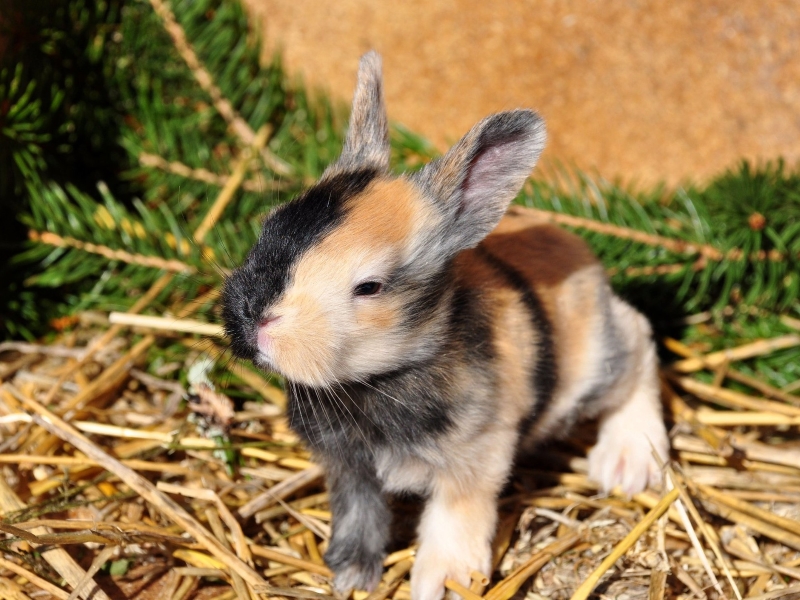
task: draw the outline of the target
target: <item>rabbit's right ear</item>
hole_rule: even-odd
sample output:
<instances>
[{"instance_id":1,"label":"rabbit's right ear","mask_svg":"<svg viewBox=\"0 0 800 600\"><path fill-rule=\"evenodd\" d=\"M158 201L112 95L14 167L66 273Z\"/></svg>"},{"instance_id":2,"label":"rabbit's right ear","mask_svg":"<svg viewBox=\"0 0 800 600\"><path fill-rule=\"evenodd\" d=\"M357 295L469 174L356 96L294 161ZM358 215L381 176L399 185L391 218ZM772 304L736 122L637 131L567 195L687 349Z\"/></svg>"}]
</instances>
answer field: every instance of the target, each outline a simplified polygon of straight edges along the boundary
<instances>
[{"instance_id":1,"label":"rabbit's right ear","mask_svg":"<svg viewBox=\"0 0 800 600\"><path fill-rule=\"evenodd\" d=\"M537 161L545 145L546 135L544 121L535 112L528 110L516 110L488 116L476 125L443 156L433 161L412 177L436 206L443 218L438 246L442 255L451 256L461 250L475 246L492 231L504 214L509 204L518 193Z\"/></svg>"},{"instance_id":2,"label":"rabbit's right ear","mask_svg":"<svg viewBox=\"0 0 800 600\"><path fill-rule=\"evenodd\" d=\"M348 130L341 155L326 171L326 175L366 168L376 169L382 173L388 171L390 154L388 121L383 97L382 70L382 59L376 51L370 51L361 58L359 67L357 84L354 96Z\"/></svg>"}]
</instances>

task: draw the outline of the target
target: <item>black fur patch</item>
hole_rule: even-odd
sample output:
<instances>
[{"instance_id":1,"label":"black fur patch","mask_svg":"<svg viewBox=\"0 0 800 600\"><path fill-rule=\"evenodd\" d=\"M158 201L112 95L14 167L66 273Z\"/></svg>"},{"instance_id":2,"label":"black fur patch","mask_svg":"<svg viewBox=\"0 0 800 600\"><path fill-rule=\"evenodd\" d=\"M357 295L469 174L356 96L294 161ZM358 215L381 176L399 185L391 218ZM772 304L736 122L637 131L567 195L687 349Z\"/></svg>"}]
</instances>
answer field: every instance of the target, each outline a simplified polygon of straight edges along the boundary
<instances>
[{"instance_id":1,"label":"black fur patch","mask_svg":"<svg viewBox=\"0 0 800 600\"><path fill-rule=\"evenodd\" d=\"M222 315L233 353L240 357L251 358L255 357L257 325L265 309L278 299L289 283L292 267L301 256L341 223L346 214L345 205L348 199L363 191L378 175L378 170L367 169L335 175L315 185L297 198L276 210L265 222L259 239L248 255L243 265L226 280L222 295Z\"/></svg>"},{"instance_id":2,"label":"black fur patch","mask_svg":"<svg viewBox=\"0 0 800 600\"><path fill-rule=\"evenodd\" d=\"M404 298L410 299L403 307L403 320L402 327L415 328L427 322L440 304L445 296L448 289L452 284L449 274L451 270L451 261L439 272L432 275L427 275L421 279L413 277L409 272L409 268L401 268L392 276L391 280L402 293Z\"/></svg>"},{"instance_id":3,"label":"black fur patch","mask_svg":"<svg viewBox=\"0 0 800 600\"><path fill-rule=\"evenodd\" d=\"M490 369L495 353L492 328L486 311L482 304L480 293L475 290L467 288L456 288L451 302L450 323L451 330L458 332L464 346L464 351L471 362L475 364L477 368L484 370Z\"/></svg>"},{"instance_id":4,"label":"black fur patch","mask_svg":"<svg viewBox=\"0 0 800 600\"><path fill-rule=\"evenodd\" d=\"M525 279L516 269L501 260L482 246L477 246L476 251L478 256L503 276L520 295L523 302L529 310L533 328L539 335L537 358L536 364L533 371L532 382L536 397L534 404L530 412L520 424L520 431L526 431L551 400L557 381L557 372L552 327L537 296Z\"/></svg>"},{"instance_id":5,"label":"black fur patch","mask_svg":"<svg viewBox=\"0 0 800 600\"><path fill-rule=\"evenodd\" d=\"M373 449L382 446L392 446L401 450L409 449L416 444L425 444L452 427L455 398L449 397L446 370L439 365L415 365L392 372L371 377L364 382L339 384L323 389L293 383L289 387L289 403L287 409L290 426L307 441L313 449L326 455L357 454L364 448Z\"/></svg>"}]
</instances>

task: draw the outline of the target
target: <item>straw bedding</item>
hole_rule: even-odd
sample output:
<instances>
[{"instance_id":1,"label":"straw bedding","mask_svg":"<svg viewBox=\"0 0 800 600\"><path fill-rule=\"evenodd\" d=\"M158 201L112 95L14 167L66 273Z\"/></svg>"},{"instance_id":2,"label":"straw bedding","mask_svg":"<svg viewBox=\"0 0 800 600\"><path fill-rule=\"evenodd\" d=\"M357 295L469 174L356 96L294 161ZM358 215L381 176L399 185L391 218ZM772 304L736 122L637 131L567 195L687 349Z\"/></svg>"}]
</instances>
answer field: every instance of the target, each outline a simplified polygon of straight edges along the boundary
<instances>
[{"instance_id":1,"label":"straw bedding","mask_svg":"<svg viewBox=\"0 0 800 600\"><path fill-rule=\"evenodd\" d=\"M323 557L331 523L322 472L285 424L283 392L265 376L226 359L223 341L180 334L193 323L174 318L161 330L118 324L108 326L96 315L83 315L46 345L0 344L0 598L325 598L333 595ZM488 583L477 574L468 590L448 581L446 586L468 600L523 598L800 598L800 397L739 374L735 362L800 343L799 335L788 335L705 356L674 340L662 340L680 359L662 370L663 396L673 447L664 490L649 490L630 499L619 496L601 497L586 476L585 452L594 435L590 425L519 463L501 501L501 516L495 542L495 571ZM355 600L409 599L408 573L414 558L413 525L419 504L411 497L394 501L396 536L380 588L370 594L354 592ZM172 361L148 361L148 350L169 345L186 348ZM712 383L698 373L714 373Z\"/></svg>"}]
</instances>

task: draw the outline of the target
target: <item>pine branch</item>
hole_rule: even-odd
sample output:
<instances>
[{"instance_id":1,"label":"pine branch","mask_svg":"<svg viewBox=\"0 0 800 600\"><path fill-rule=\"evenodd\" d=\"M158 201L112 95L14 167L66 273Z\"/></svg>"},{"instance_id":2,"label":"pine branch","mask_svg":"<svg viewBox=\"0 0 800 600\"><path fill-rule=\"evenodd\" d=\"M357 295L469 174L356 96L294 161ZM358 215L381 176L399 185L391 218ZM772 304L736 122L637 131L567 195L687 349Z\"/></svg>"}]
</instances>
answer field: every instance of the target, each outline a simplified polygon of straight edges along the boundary
<instances>
[{"instance_id":1,"label":"pine branch","mask_svg":"<svg viewBox=\"0 0 800 600\"><path fill-rule=\"evenodd\" d=\"M135 254L122 250L116 250L109 247L88 242L83 242L71 237L63 237L51 232L40 232L30 229L29 238L33 241L61 248L72 248L101 256L110 260L176 273L191 274L197 273L197 269L192 266L174 259L166 259L154 256Z\"/></svg>"},{"instance_id":2,"label":"pine branch","mask_svg":"<svg viewBox=\"0 0 800 600\"><path fill-rule=\"evenodd\" d=\"M252 129L238 114L229 101L225 98L208 71L201 63L187 38L183 29L177 21L168 4L161 0L150 0L151 5L164 22L164 27L172 38L177 50L188 66L199 85L209 94L215 107L234 133L245 146L253 146L256 135ZM260 154L266 165L275 172L281 175L287 176L292 174L292 169L290 165L265 148L261 148Z\"/></svg>"},{"instance_id":3,"label":"pine branch","mask_svg":"<svg viewBox=\"0 0 800 600\"><path fill-rule=\"evenodd\" d=\"M699 254L704 260L723 261L721 260L739 261L744 260L781 262L787 260L787 255L774 249L767 251L762 250L748 254L740 248L735 248L724 252L713 246L705 244L696 244L683 240L650 234L636 229L618 226L594 220L546 210L517 206L512 206L510 212L515 213L526 212L551 223L583 229L622 239L634 241L648 245L663 247L673 252L692 255Z\"/></svg>"},{"instance_id":4,"label":"pine branch","mask_svg":"<svg viewBox=\"0 0 800 600\"><path fill-rule=\"evenodd\" d=\"M712 260L721 260L724 254L716 248L706 245L698 245L682 240L650 234L636 229L605 223L592 219L584 218L562 213L526 207L512 206L510 212L518 214L523 213L528 213L548 222L591 231L625 240L629 240L652 246L662 247L672 252L691 255L698 254Z\"/></svg>"},{"instance_id":5,"label":"pine branch","mask_svg":"<svg viewBox=\"0 0 800 600\"><path fill-rule=\"evenodd\" d=\"M639 267L629 267L621 271L622 270L613 267L607 270L609 275L613 276L621 272L628 277L646 277L656 275L671 275L690 270L698 271L703 269L705 265L699 261L692 263L681 263Z\"/></svg>"},{"instance_id":6,"label":"pine branch","mask_svg":"<svg viewBox=\"0 0 800 600\"><path fill-rule=\"evenodd\" d=\"M168 173L218 187L224 187L230 176L219 175L203 168L195 169L176 161L168 161L157 155L143 152L139 154L138 159L140 164L145 167L155 168ZM288 187L286 183L279 181L257 181L253 179L249 179L242 182L242 188L248 191L259 193L284 189Z\"/></svg>"},{"instance_id":7,"label":"pine branch","mask_svg":"<svg viewBox=\"0 0 800 600\"><path fill-rule=\"evenodd\" d=\"M152 241L164 241L179 253L187 253L192 249L185 235L180 239L168 230L178 221L165 202L159 205L159 211L150 211L143 207L138 208L143 221L137 221L110 196L107 189L100 186L107 203L93 208L80 193L70 190L78 206L71 205L66 194L56 186L44 192L42 198L48 197L49 207L38 211L39 219L34 219L32 223L41 226L30 231L30 238L45 245L82 251L110 260L136 266L167 271L172 274L197 274L199 268L176 259L169 259L112 247L107 244L96 243L102 231L107 240L114 245L120 243L119 234L124 233L141 245ZM261 151L269 139L271 127L267 124L260 129L253 140L254 145L243 150L236 162L231 176L224 178L222 189L189 239L194 239L195 247L203 257L208 258L215 256L214 248L202 244L211 229L234 198L253 162L253 157ZM83 234L90 231L95 237L94 241L81 240L69 235L61 235L53 231L38 232L43 224L49 229L56 224L62 226L69 222L73 231ZM71 218L50 222L50 215L69 213ZM57 264L67 270L71 267L67 256L61 256ZM145 235L146 230L167 232L155 237ZM225 269L218 267L218 276L225 274ZM54 273L50 278L54 282L59 280ZM158 163L167 162L158 157Z\"/></svg>"}]
</instances>

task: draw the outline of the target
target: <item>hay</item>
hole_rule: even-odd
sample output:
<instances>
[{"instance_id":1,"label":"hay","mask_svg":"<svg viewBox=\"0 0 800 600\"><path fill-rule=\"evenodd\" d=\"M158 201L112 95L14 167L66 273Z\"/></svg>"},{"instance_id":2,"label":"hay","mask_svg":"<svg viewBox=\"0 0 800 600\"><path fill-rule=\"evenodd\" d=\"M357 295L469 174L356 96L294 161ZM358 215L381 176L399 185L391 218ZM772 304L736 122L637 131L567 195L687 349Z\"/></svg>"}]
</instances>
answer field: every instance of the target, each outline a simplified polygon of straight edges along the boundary
<instances>
[{"instance_id":1,"label":"hay","mask_svg":"<svg viewBox=\"0 0 800 600\"><path fill-rule=\"evenodd\" d=\"M333 597L328 570L322 559L330 532L330 515L322 472L286 425L284 393L266 378L241 364L219 365L213 373L217 389L192 381L195 402L180 402L188 393L176 377L198 363L198 350L190 347L182 364L146 365L148 353L163 337L198 347L198 340L176 338L177 332L196 331L194 322L180 323L191 311L177 309L169 321L114 318L118 322L105 332L92 319L44 345L14 343L0 346L0 598L297 598L316 600ZM469 588L448 580L445 587L467 600L523 598L771 598L800 597L800 453L797 432L800 398L736 371L735 362L797 343L796 337L785 336L702 357L672 339L666 345L684 357L661 377L674 450L667 472L667 491L603 498L586 476L585 452L593 433L586 428L537 456L534 469L519 466L503 499L495 547L495 570L489 582L475 572ZM355 600L409 599L408 575L414 559L414 546L392 548L380 586L370 594L354 592ZM399 540L414 541L401 525L413 522L414 509L398 505ZM224 342L203 340L204 352L218 359L224 354ZM713 385L698 378L699 369L717 374Z\"/></svg>"}]
</instances>

